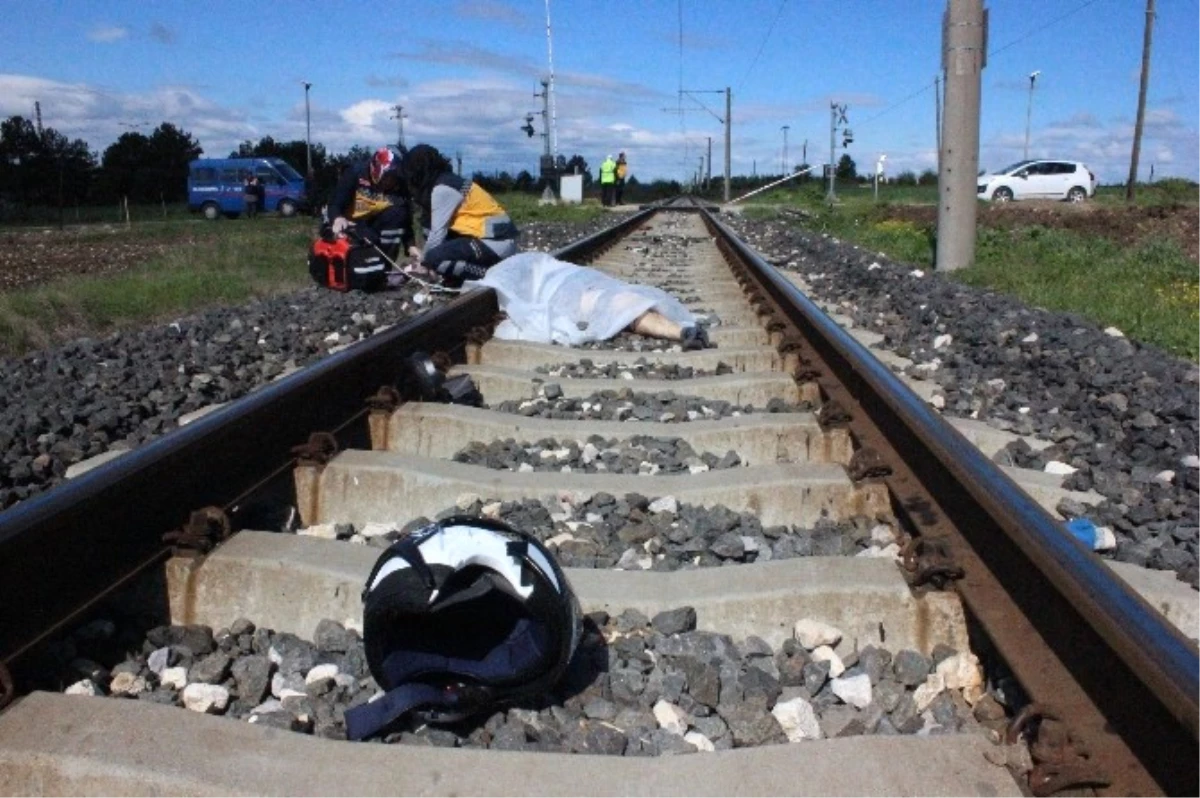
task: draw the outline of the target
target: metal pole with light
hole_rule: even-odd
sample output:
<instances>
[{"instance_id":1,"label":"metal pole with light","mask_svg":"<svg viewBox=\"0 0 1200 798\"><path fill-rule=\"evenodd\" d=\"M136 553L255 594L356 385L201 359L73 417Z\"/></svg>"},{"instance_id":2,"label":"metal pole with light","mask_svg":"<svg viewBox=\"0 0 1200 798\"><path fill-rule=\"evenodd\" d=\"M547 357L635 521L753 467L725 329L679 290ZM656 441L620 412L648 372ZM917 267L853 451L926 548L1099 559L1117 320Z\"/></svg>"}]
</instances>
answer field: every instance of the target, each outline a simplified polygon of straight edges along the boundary
<instances>
[{"instance_id":1,"label":"metal pole with light","mask_svg":"<svg viewBox=\"0 0 1200 798\"><path fill-rule=\"evenodd\" d=\"M395 112L394 118L398 121L398 146L401 151L404 151L406 147L404 133L403 122L404 118L402 105L398 104L392 107Z\"/></svg>"},{"instance_id":2,"label":"metal pole with light","mask_svg":"<svg viewBox=\"0 0 1200 798\"><path fill-rule=\"evenodd\" d=\"M1033 97L1036 78L1040 75L1040 69L1029 74L1029 91L1027 107L1027 115L1025 135L1024 154L1024 159L1028 160L1029 156L1030 130L1031 117Z\"/></svg>"},{"instance_id":3,"label":"metal pole with light","mask_svg":"<svg viewBox=\"0 0 1200 798\"><path fill-rule=\"evenodd\" d=\"M313 177L312 156L311 149L311 120L310 111L309 94L312 84L309 82L303 82L305 93L306 123L306 176L310 182Z\"/></svg>"}]
</instances>

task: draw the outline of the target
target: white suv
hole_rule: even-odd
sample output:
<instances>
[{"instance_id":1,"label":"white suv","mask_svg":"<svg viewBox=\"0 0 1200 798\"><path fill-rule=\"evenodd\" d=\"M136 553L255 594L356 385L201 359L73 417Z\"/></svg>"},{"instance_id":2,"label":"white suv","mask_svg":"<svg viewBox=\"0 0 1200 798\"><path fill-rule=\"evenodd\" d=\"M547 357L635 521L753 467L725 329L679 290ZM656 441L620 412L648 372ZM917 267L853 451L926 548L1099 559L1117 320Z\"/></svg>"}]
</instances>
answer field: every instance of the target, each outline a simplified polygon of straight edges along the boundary
<instances>
[{"instance_id":1,"label":"white suv","mask_svg":"<svg viewBox=\"0 0 1200 798\"><path fill-rule=\"evenodd\" d=\"M1084 163L1058 160L1022 160L995 173L982 173L977 180L977 193L979 198L999 202L1027 199L1064 199L1073 202L1080 202L1094 195L1097 182L1096 177Z\"/></svg>"}]
</instances>

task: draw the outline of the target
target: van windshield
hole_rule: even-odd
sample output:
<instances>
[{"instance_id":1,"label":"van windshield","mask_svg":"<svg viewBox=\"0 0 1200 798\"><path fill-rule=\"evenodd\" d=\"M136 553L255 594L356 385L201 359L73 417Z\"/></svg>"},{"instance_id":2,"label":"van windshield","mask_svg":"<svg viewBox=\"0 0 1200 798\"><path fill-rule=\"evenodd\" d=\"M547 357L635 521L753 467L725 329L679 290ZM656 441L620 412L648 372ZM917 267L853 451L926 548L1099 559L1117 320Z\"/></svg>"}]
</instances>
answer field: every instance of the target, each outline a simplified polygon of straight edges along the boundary
<instances>
[{"instance_id":1,"label":"van windshield","mask_svg":"<svg viewBox=\"0 0 1200 798\"><path fill-rule=\"evenodd\" d=\"M276 161L272 163L279 173L289 182L299 181L303 179L299 173L287 163L283 161Z\"/></svg>"}]
</instances>

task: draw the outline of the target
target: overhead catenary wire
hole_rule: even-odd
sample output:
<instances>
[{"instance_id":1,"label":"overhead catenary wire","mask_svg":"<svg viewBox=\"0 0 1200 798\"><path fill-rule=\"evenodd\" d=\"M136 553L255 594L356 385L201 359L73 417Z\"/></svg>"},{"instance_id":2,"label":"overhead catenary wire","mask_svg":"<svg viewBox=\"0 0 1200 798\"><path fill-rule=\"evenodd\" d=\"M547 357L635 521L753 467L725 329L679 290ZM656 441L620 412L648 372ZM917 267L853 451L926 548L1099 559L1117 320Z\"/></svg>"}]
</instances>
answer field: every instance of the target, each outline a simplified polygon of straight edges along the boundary
<instances>
[{"instance_id":1,"label":"overhead catenary wire","mask_svg":"<svg viewBox=\"0 0 1200 798\"><path fill-rule=\"evenodd\" d=\"M780 0L775 15L770 24L761 42L755 55L741 80L737 86L736 91L740 92L744 85L746 80L756 65L780 17L787 0Z\"/></svg>"},{"instance_id":2,"label":"overhead catenary wire","mask_svg":"<svg viewBox=\"0 0 1200 798\"><path fill-rule=\"evenodd\" d=\"M999 47L989 51L987 57L991 59L1003 52L1079 12L1089 6L1095 4L1099 0L1086 0L1070 10L1034 28L1028 30L1016 38ZM860 128L876 120L934 88L937 80L931 81L895 103L886 107L879 112L858 123Z\"/></svg>"},{"instance_id":3,"label":"overhead catenary wire","mask_svg":"<svg viewBox=\"0 0 1200 798\"><path fill-rule=\"evenodd\" d=\"M684 40L683 35L683 13L682 0L677 0L678 24L678 52L679 56L678 65L677 111L680 129L680 136L684 143L680 175L687 175L689 155L686 134L686 128L682 101L683 97Z\"/></svg>"}]
</instances>

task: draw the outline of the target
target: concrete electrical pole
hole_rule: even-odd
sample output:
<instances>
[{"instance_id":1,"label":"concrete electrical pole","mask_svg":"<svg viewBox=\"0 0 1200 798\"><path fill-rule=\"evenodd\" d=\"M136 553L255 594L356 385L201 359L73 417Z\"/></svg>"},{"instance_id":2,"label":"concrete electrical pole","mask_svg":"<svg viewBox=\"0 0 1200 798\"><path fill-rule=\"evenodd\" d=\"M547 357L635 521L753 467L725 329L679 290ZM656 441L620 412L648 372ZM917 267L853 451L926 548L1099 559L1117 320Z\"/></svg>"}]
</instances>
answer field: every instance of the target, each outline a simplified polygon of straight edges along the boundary
<instances>
[{"instance_id":1,"label":"concrete electrical pole","mask_svg":"<svg viewBox=\"0 0 1200 798\"><path fill-rule=\"evenodd\" d=\"M1135 198L1138 166L1145 112L1145 105L1148 85L1153 24L1155 13L1155 0L1147 0L1143 45L1142 65L1135 128L1132 148L1130 169L1126 187L1126 200L1132 202Z\"/></svg>"},{"instance_id":2,"label":"concrete electrical pole","mask_svg":"<svg viewBox=\"0 0 1200 798\"><path fill-rule=\"evenodd\" d=\"M1035 70L1029 74L1029 91L1027 107L1027 114L1025 134L1024 152L1023 157L1025 160L1029 160L1029 151L1031 120L1032 106L1036 79L1040 74L1040 70Z\"/></svg>"},{"instance_id":3,"label":"concrete electrical pole","mask_svg":"<svg viewBox=\"0 0 1200 798\"><path fill-rule=\"evenodd\" d=\"M783 144L781 168L781 175L789 174L787 165L788 161L788 131L791 126L785 125L781 127L783 134Z\"/></svg>"},{"instance_id":4,"label":"concrete electrical pole","mask_svg":"<svg viewBox=\"0 0 1200 798\"><path fill-rule=\"evenodd\" d=\"M948 271L970 266L974 259L976 235L976 181L978 161L981 87L981 74L986 65L985 49L987 17L982 0L948 0L943 20L943 68L945 75L944 150L939 169L939 203L935 268Z\"/></svg>"},{"instance_id":5,"label":"concrete electrical pole","mask_svg":"<svg viewBox=\"0 0 1200 798\"><path fill-rule=\"evenodd\" d=\"M935 137L937 153L937 169L940 174L942 155L942 118L941 103L942 95L941 76L935 76Z\"/></svg>"},{"instance_id":6,"label":"concrete electrical pole","mask_svg":"<svg viewBox=\"0 0 1200 798\"><path fill-rule=\"evenodd\" d=\"M707 139L707 160L704 186L706 191L709 189L711 181L711 169L712 147L712 138L710 135Z\"/></svg>"},{"instance_id":7,"label":"concrete electrical pole","mask_svg":"<svg viewBox=\"0 0 1200 798\"><path fill-rule=\"evenodd\" d=\"M305 93L306 123L306 176L311 183L314 175L312 164L311 141L311 130L309 94L312 84L309 82L303 82Z\"/></svg>"}]
</instances>

